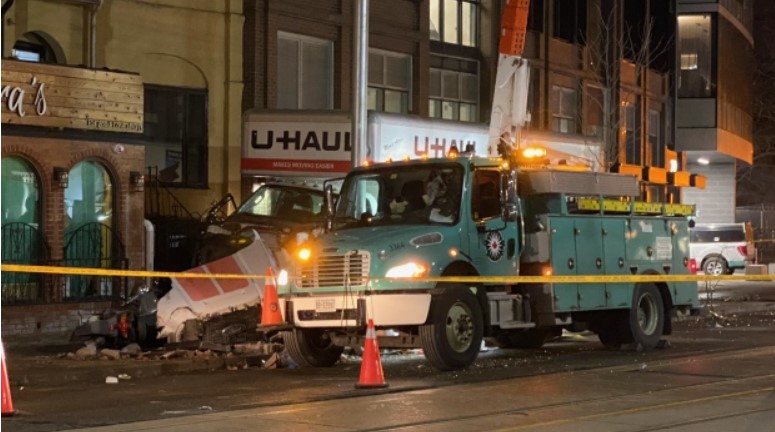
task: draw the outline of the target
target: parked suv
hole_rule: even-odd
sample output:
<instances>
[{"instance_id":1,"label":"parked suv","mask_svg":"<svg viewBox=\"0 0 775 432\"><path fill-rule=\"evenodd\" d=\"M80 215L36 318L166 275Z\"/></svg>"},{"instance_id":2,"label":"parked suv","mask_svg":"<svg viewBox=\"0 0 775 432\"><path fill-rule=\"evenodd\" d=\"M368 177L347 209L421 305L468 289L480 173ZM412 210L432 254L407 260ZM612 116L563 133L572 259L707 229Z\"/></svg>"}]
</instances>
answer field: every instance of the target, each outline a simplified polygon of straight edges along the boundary
<instances>
[{"instance_id":1,"label":"parked suv","mask_svg":"<svg viewBox=\"0 0 775 432\"><path fill-rule=\"evenodd\" d=\"M740 223L733 224L696 224L690 231L690 256L696 260L703 273L715 275L731 274L738 268L744 268L755 261L755 253L752 230L750 224Z\"/></svg>"}]
</instances>

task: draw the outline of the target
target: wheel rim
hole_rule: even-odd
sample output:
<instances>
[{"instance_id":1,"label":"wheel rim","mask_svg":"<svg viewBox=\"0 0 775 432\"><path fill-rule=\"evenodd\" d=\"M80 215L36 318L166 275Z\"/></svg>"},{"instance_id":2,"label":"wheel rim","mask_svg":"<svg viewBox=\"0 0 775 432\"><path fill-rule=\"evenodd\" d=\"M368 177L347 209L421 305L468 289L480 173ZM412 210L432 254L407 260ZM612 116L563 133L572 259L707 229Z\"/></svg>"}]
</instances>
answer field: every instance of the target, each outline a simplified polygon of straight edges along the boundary
<instances>
[{"instance_id":1,"label":"wheel rim","mask_svg":"<svg viewBox=\"0 0 775 432\"><path fill-rule=\"evenodd\" d=\"M638 325L645 335L652 335L656 330L658 323L658 314L656 301L652 295L646 293L639 298L637 313Z\"/></svg>"},{"instance_id":2,"label":"wheel rim","mask_svg":"<svg viewBox=\"0 0 775 432\"><path fill-rule=\"evenodd\" d=\"M472 313L469 307L465 304L461 302L457 302L450 307L447 314L446 321L446 334L449 345L455 352L464 352L471 346L474 330L472 318Z\"/></svg>"},{"instance_id":3,"label":"wheel rim","mask_svg":"<svg viewBox=\"0 0 775 432\"><path fill-rule=\"evenodd\" d=\"M721 275L723 272L723 267L721 263L717 261L710 261L706 266L706 273L713 275Z\"/></svg>"}]
</instances>

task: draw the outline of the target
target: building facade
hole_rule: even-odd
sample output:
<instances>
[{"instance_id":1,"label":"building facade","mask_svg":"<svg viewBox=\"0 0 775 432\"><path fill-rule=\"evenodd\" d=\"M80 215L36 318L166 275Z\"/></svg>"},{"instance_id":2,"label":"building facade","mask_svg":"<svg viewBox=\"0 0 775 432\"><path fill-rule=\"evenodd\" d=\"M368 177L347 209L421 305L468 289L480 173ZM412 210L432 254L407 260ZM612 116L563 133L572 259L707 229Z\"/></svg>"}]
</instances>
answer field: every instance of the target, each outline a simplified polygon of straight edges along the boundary
<instances>
[{"instance_id":1,"label":"building facade","mask_svg":"<svg viewBox=\"0 0 775 432\"><path fill-rule=\"evenodd\" d=\"M689 170L707 176L706 190L686 190L684 199L688 203L697 203L699 222L733 222L736 199L736 175L741 165L751 165L753 161L753 81L754 75L753 0L721 0L715 1L677 0L677 100L676 105L677 149L685 153Z\"/></svg>"},{"instance_id":2,"label":"building facade","mask_svg":"<svg viewBox=\"0 0 775 432\"><path fill-rule=\"evenodd\" d=\"M61 265L96 267L116 266L94 261L73 262L85 253L69 251L70 229L77 219L92 223L87 233L100 240L97 249L113 259L118 255L104 253L120 242L124 248L121 266L133 269L146 268L143 219L148 210L141 189L143 181L157 180L178 199L174 202L198 214L229 191L239 196L240 127L242 90L242 1L176 0L131 1L71 0L7 0L3 4L3 76L3 263L14 259L5 238L29 207L13 204L12 196L36 198L34 226L50 251L47 258ZM91 312L105 310L105 301L119 301L111 280L86 281L75 278L37 283L44 288L24 291L24 280L15 289L5 283L11 279L3 273L3 335L69 331ZM35 112L35 88L24 80L36 78L44 91L49 110L39 117ZM19 85L25 92L23 118L12 106L13 89ZM129 290L142 281L123 281ZM72 117L76 119L68 123L54 121ZM43 122L28 123L38 117L47 119ZM19 191L5 194L8 187ZM28 255L15 258L31 261Z\"/></svg>"},{"instance_id":3,"label":"building facade","mask_svg":"<svg viewBox=\"0 0 775 432\"><path fill-rule=\"evenodd\" d=\"M525 54L532 68L529 101L531 119L523 145L540 144L575 155L601 170L620 170L638 175L643 182L643 195L655 199L678 199L675 192L670 198L667 172L670 166L667 149L674 149L672 88L670 79L669 36L660 39L653 35L670 30L675 17L665 2L606 0L532 0ZM369 20L368 109L373 111L483 125L489 121L497 60L501 15L505 0L370 0ZM287 110L308 110L350 113L352 101L354 0L270 0L262 2L245 1L244 83L243 109L281 113ZM262 172L243 171L243 196L263 180ZM654 23L653 28L635 25L644 20Z\"/></svg>"}]
</instances>

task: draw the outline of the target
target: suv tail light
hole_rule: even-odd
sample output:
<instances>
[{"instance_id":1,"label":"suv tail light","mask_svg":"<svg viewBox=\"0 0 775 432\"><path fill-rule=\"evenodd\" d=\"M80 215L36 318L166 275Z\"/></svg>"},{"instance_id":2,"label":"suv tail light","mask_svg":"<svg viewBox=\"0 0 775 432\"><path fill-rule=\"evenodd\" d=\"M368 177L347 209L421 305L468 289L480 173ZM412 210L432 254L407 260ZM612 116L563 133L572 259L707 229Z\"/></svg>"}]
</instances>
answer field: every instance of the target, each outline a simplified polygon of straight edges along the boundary
<instances>
[{"instance_id":1,"label":"suv tail light","mask_svg":"<svg viewBox=\"0 0 775 432\"><path fill-rule=\"evenodd\" d=\"M689 262L688 268L691 273L692 274L696 274L698 269L696 259L692 258Z\"/></svg>"},{"instance_id":2,"label":"suv tail light","mask_svg":"<svg viewBox=\"0 0 775 432\"><path fill-rule=\"evenodd\" d=\"M746 245L742 246L737 246L737 249L740 254L745 257L748 257L748 249Z\"/></svg>"}]
</instances>

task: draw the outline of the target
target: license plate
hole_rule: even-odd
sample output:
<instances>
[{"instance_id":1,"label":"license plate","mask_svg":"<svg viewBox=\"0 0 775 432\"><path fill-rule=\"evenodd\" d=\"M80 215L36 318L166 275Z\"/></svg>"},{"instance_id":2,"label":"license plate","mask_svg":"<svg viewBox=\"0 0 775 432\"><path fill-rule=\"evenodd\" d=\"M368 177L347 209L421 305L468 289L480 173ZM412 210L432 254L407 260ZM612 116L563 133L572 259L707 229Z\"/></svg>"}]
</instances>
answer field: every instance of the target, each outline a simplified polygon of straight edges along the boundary
<instances>
[{"instance_id":1,"label":"license plate","mask_svg":"<svg viewBox=\"0 0 775 432\"><path fill-rule=\"evenodd\" d=\"M335 312L336 308L335 299L315 299L315 308L317 312Z\"/></svg>"}]
</instances>

